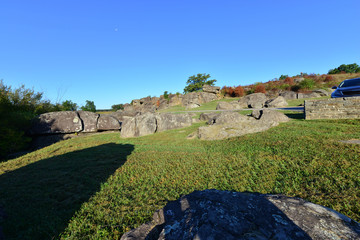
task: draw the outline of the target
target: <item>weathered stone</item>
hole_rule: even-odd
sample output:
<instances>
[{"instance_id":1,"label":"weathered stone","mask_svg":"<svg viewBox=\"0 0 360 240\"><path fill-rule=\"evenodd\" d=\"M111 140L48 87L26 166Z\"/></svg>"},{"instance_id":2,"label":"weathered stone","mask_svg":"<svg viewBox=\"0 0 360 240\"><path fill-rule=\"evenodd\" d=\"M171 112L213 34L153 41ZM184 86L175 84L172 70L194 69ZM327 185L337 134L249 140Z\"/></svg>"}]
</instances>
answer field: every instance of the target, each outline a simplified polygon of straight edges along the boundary
<instances>
[{"instance_id":1,"label":"weathered stone","mask_svg":"<svg viewBox=\"0 0 360 240\"><path fill-rule=\"evenodd\" d=\"M209 125L218 124L216 125L223 124L232 123L247 122L251 120L253 120L247 116L242 115L236 112L221 112L220 114L216 115L211 119L208 122Z\"/></svg>"},{"instance_id":2,"label":"weathered stone","mask_svg":"<svg viewBox=\"0 0 360 240\"><path fill-rule=\"evenodd\" d=\"M276 195L253 193L247 193L213 190L196 191L175 201L168 202L166 206L154 213L152 221L122 235L121 240L146 239L152 240L205 239L290 239L296 240L311 239L342 239L347 240L360 238L360 224L349 218L331 209L311 203L299 198L293 198L281 195Z\"/></svg>"},{"instance_id":3,"label":"weathered stone","mask_svg":"<svg viewBox=\"0 0 360 240\"><path fill-rule=\"evenodd\" d=\"M303 77L298 77L293 79L295 80L294 81L295 83L299 83L305 80L305 78Z\"/></svg>"},{"instance_id":4,"label":"weathered stone","mask_svg":"<svg viewBox=\"0 0 360 240\"><path fill-rule=\"evenodd\" d=\"M284 97L280 96L279 96L274 99L269 100L265 102L265 107L283 107L288 106L288 104L285 99Z\"/></svg>"},{"instance_id":5,"label":"weathered stone","mask_svg":"<svg viewBox=\"0 0 360 240\"><path fill-rule=\"evenodd\" d=\"M188 114L175 114L166 113L162 114L158 114L154 117L156 117L157 128L157 132L159 132L167 130L181 128L191 126L192 122L192 117Z\"/></svg>"},{"instance_id":6,"label":"weathered stone","mask_svg":"<svg viewBox=\"0 0 360 240\"><path fill-rule=\"evenodd\" d=\"M188 106L194 106L196 105L200 106L202 103L206 103L217 99L218 98L216 94L205 92L192 92L184 95L183 94L182 102L183 106L187 107Z\"/></svg>"},{"instance_id":7,"label":"weathered stone","mask_svg":"<svg viewBox=\"0 0 360 240\"><path fill-rule=\"evenodd\" d=\"M124 116L121 126L121 137L125 138L134 137L135 137L136 131L136 122L135 117L130 117Z\"/></svg>"},{"instance_id":8,"label":"weathered stone","mask_svg":"<svg viewBox=\"0 0 360 240\"><path fill-rule=\"evenodd\" d=\"M330 96L331 92L328 91L323 89L317 89L312 91L320 95L321 96Z\"/></svg>"},{"instance_id":9,"label":"weathered stone","mask_svg":"<svg viewBox=\"0 0 360 240\"><path fill-rule=\"evenodd\" d=\"M191 109L196 108L201 106L198 104L193 103L188 105L187 105L185 109L188 109L186 110Z\"/></svg>"},{"instance_id":10,"label":"weathered stone","mask_svg":"<svg viewBox=\"0 0 360 240\"><path fill-rule=\"evenodd\" d=\"M234 106L228 102L222 101L220 102L219 102L216 108L216 110L230 110L234 109Z\"/></svg>"},{"instance_id":11,"label":"weathered stone","mask_svg":"<svg viewBox=\"0 0 360 240\"><path fill-rule=\"evenodd\" d=\"M119 130L120 128L120 124L118 120L114 117L110 115L104 114L100 114L99 119L98 117L97 128L99 131L114 130Z\"/></svg>"},{"instance_id":12,"label":"weathered stone","mask_svg":"<svg viewBox=\"0 0 360 240\"><path fill-rule=\"evenodd\" d=\"M83 128L82 132L97 132L97 123L99 118L99 114L93 112L85 111L78 111L79 116L83 124Z\"/></svg>"},{"instance_id":13,"label":"weathered stone","mask_svg":"<svg viewBox=\"0 0 360 240\"><path fill-rule=\"evenodd\" d=\"M170 107L180 105L182 104L182 101L183 95L179 94L172 94L169 96L169 100L168 103Z\"/></svg>"},{"instance_id":14,"label":"weathered stone","mask_svg":"<svg viewBox=\"0 0 360 240\"><path fill-rule=\"evenodd\" d=\"M218 94L220 91L220 87L207 85L203 85L203 89L202 87L203 92L207 92L209 93Z\"/></svg>"},{"instance_id":15,"label":"weathered stone","mask_svg":"<svg viewBox=\"0 0 360 240\"><path fill-rule=\"evenodd\" d=\"M315 92L311 92L309 93L298 93L297 97L298 99L307 98L316 98L321 97L321 95Z\"/></svg>"},{"instance_id":16,"label":"weathered stone","mask_svg":"<svg viewBox=\"0 0 360 240\"><path fill-rule=\"evenodd\" d=\"M260 108L264 107L264 105L267 99L266 95L262 93L254 93L241 98L238 101L240 105L245 105L250 108Z\"/></svg>"},{"instance_id":17,"label":"weathered stone","mask_svg":"<svg viewBox=\"0 0 360 240\"><path fill-rule=\"evenodd\" d=\"M286 91L279 94L279 96L281 96L285 98L286 100L293 99L297 99L297 93L292 91Z\"/></svg>"},{"instance_id":18,"label":"weathered stone","mask_svg":"<svg viewBox=\"0 0 360 240\"><path fill-rule=\"evenodd\" d=\"M203 121L207 121L214 118L219 115L220 115L220 113L216 113L216 112L214 113L201 113L199 119L199 120Z\"/></svg>"},{"instance_id":19,"label":"weathered stone","mask_svg":"<svg viewBox=\"0 0 360 240\"><path fill-rule=\"evenodd\" d=\"M51 112L42 114L33 120L32 126L29 132L32 135L55 134L58 133L70 133L79 132L83 130L82 123L77 112L71 111L63 111L61 112Z\"/></svg>"},{"instance_id":20,"label":"weathered stone","mask_svg":"<svg viewBox=\"0 0 360 240\"><path fill-rule=\"evenodd\" d=\"M157 127L156 125L156 121L155 114L147 112L141 115L135 117L136 123L136 129L135 136L143 136L155 133Z\"/></svg>"},{"instance_id":21,"label":"weathered stone","mask_svg":"<svg viewBox=\"0 0 360 240\"><path fill-rule=\"evenodd\" d=\"M284 122L288 122L290 119L284 114L280 112L273 110L268 109L264 109L259 111L260 113L260 122L258 123L262 124L274 126L277 126L279 123Z\"/></svg>"}]
</instances>

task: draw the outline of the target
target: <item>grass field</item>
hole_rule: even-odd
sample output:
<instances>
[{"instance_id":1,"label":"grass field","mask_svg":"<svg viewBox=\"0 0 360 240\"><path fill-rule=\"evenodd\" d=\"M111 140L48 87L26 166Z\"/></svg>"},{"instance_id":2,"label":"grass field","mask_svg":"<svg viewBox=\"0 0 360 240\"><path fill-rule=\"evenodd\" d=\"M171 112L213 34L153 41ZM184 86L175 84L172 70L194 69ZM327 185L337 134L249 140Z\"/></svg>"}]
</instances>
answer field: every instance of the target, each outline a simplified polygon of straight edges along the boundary
<instances>
[{"instance_id":1,"label":"grass field","mask_svg":"<svg viewBox=\"0 0 360 240\"><path fill-rule=\"evenodd\" d=\"M300 119L299 114L288 112L295 119L264 132L225 140L213 141L187 140L186 137L204 123L198 123L188 128L168 131L138 138L122 139L119 133L106 133L63 141L13 160L0 163L0 219L0 224L7 239L117 239L125 232L149 220L155 210L164 206L167 201L174 200L195 190L212 189L284 194L290 196L296 196L334 209L358 221L360 220L360 145L342 143L338 140L360 139L360 120L319 120L307 121Z\"/></svg>"}]
</instances>

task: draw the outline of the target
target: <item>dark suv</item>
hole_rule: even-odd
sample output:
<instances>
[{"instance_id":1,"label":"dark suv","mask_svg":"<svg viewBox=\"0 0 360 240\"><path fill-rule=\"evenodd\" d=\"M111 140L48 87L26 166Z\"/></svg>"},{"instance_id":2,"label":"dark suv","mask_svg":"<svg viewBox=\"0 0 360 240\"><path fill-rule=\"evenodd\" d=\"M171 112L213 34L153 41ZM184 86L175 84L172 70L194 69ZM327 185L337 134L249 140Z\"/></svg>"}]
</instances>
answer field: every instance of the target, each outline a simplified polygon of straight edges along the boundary
<instances>
[{"instance_id":1,"label":"dark suv","mask_svg":"<svg viewBox=\"0 0 360 240\"><path fill-rule=\"evenodd\" d=\"M335 86L331 88L336 90L331 94L332 99L333 98L346 97L353 97L360 96L360 78L353 78L355 79L351 79L345 80L339 84L339 86L337 87Z\"/></svg>"}]
</instances>

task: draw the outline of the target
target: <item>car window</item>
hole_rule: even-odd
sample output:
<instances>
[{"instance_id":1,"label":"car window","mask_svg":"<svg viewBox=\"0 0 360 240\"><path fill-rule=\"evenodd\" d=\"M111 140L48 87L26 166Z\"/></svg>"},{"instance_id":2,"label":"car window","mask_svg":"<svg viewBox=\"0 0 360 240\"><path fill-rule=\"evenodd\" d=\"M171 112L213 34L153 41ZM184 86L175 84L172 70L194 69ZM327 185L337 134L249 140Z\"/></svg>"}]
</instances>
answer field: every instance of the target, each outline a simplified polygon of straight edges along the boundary
<instances>
[{"instance_id":1,"label":"car window","mask_svg":"<svg viewBox=\"0 0 360 240\"><path fill-rule=\"evenodd\" d=\"M343 87L349 87L356 86L360 86L360 79L355 79L351 80L346 80L342 82L339 86L340 88Z\"/></svg>"}]
</instances>

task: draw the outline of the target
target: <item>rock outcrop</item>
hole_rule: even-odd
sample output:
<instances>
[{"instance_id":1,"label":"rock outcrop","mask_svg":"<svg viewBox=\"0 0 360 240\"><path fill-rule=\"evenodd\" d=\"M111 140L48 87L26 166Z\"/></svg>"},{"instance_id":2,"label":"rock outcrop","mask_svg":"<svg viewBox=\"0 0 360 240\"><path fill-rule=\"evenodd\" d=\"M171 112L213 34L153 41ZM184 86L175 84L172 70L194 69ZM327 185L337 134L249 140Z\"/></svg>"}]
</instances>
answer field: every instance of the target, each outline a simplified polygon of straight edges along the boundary
<instances>
[{"instance_id":1,"label":"rock outcrop","mask_svg":"<svg viewBox=\"0 0 360 240\"><path fill-rule=\"evenodd\" d=\"M213 93L214 94L219 94L220 92L220 87L216 86L212 86L208 85L204 84L206 85L203 85L203 92Z\"/></svg>"},{"instance_id":2,"label":"rock outcrop","mask_svg":"<svg viewBox=\"0 0 360 240\"><path fill-rule=\"evenodd\" d=\"M265 107L274 108L279 107L283 107L288 106L288 104L284 97L280 96L277 97L273 99L267 100L265 103Z\"/></svg>"},{"instance_id":3,"label":"rock outcrop","mask_svg":"<svg viewBox=\"0 0 360 240\"><path fill-rule=\"evenodd\" d=\"M238 101L241 106L246 106L249 108L260 108L264 107L266 101L268 100L265 94L263 93L254 93L249 95L248 95L239 99Z\"/></svg>"},{"instance_id":4,"label":"rock outcrop","mask_svg":"<svg viewBox=\"0 0 360 240\"><path fill-rule=\"evenodd\" d=\"M223 139L240 136L248 134L253 133L264 131L272 127L277 126L281 122L289 121L288 117L281 113L273 110L265 109L263 110L255 111L252 116L246 116L239 114L235 112L223 112L215 116L208 121L209 126L203 126L198 129L198 138L205 140L216 140Z\"/></svg>"},{"instance_id":5,"label":"rock outcrop","mask_svg":"<svg viewBox=\"0 0 360 240\"><path fill-rule=\"evenodd\" d=\"M130 137L134 137L143 136L167 130L181 128L191 126L192 122L192 117L188 114L172 114L168 113L162 114L156 114L148 112L134 117L128 117L124 118L121 129L121 137L127 138Z\"/></svg>"},{"instance_id":6,"label":"rock outcrop","mask_svg":"<svg viewBox=\"0 0 360 240\"><path fill-rule=\"evenodd\" d=\"M85 133L101 131L110 130L120 130L120 122L115 118L109 115L103 114L97 114L92 112L82 111L62 111L60 112L55 112L45 113L40 115L33 120L32 125L29 131L29 134L34 136L38 135L61 134L66 134L83 132Z\"/></svg>"},{"instance_id":7,"label":"rock outcrop","mask_svg":"<svg viewBox=\"0 0 360 240\"><path fill-rule=\"evenodd\" d=\"M241 104L237 101L233 101L229 102L228 102L223 101L219 102L216 108L216 110L235 110L240 109L247 108L247 104Z\"/></svg>"},{"instance_id":8,"label":"rock outcrop","mask_svg":"<svg viewBox=\"0 0 360 240\"><path fill-rule=\"evenodd\" d=\"M349 218L331 209L311 203L299 198L293 198L281 195L276 195L253 193L247 193L213 190L197 191L182 197L176 201L168 202L166 206L154 213L152 221L145 224L124 234L120 240L142 240L146 239L150 240L207 239L290 239L296 240L315 239L342 239L347 240L360 238L360 224Z\"/></svg>"},{"instance_id":9,"label":"rock outcrop","mask_svg":"<svg viewBox=\"0 0 360 240\"><path fill-rule=\"evenodd\" d=\"M287 100L293 99L297 99L297 93L292 91L286 91L279 94L279 96L281 96L285 98Z\"/></svg>"},{"instance_id":10,"label":"rock outcrop","mask_svg":"<svg viewBox=\"0 0 360 240\"><path fill-rule=\"evenodd\" d=\"M73 111L63 111L61 112L52 112L41 114L37 118L33 119L32 126L29 132L32 135L57 134L72 133L79 132L83 130L83 125L78 113Z\"/></svg>"}]
</instances>

